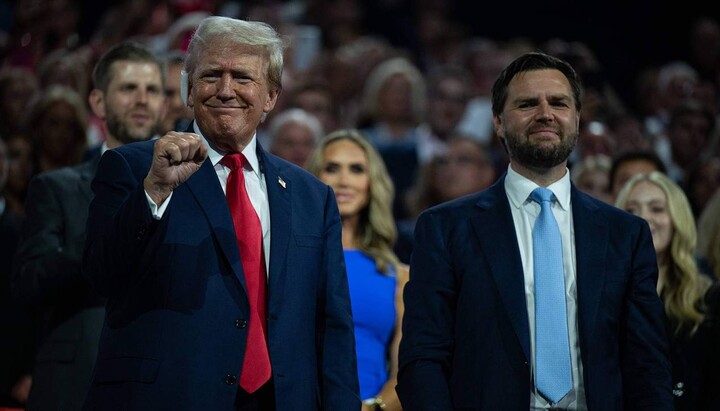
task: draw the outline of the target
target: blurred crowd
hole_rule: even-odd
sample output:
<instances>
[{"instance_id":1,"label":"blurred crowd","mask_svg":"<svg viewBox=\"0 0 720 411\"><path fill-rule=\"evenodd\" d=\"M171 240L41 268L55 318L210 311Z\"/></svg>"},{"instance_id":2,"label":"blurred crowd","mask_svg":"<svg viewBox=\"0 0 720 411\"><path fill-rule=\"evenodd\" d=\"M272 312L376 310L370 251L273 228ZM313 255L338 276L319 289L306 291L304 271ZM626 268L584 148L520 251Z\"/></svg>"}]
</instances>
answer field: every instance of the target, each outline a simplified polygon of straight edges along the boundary
<instances>
[{"instance_id":1,"label":"blurred crowd","mask_svg":"<svg viewBox=\"0 0 720 411\"><path fill-rule=\"evenodd\" d=\"M414 219L426 208L488 187L504 172L508 160L502 145L494 136L490 97L492 84L500 70L523 52L538 50L567 59L580 74L584 87L579 143L569 162L573 182L581 189L613 205L625 181L640 172L663 171L685 192L695 218L699 221L699 262L709 276L720 271L720 161L717 120L720 113L720 21L710 18L699 18L685 35L689 58L677 56L633 74L634 91L620 93L605 75L604 63L589 45L571 38L538 42L527 38L499 39L473 36L455 20L442 1L419 1L413 12L412 24L397 26L392 37L367 31L368 13L382 11L381 5L369 6L358 0L316 1L127 0L93 5L98 18L91 34L81 24L83 2L75 0L19 0L0 4L0 305L9 300L12 257L25 207L25 198L30 179L42 172L79 163L106 140L106 126L87 108L93 67L101 55L113 45L128 39L144 44L166 63L168 111L158 135L170 130L185 130L193 117L183 103L181 73L185 51L194 29L205 16L220 15L268 22L287 39L282 93L276 106L257 132L260 143L268 150L302 167L323 137L338 129L356 128L380 152L395 188L393 211L399 236L394 249L402 262L408 262L412 247ZM8 321L33 326L22 317L13 315ZM32 355L32 332L26 345L26 355ZM15 385L14 398L22 398L22 385Z\"/></svg>"}]
</instances>

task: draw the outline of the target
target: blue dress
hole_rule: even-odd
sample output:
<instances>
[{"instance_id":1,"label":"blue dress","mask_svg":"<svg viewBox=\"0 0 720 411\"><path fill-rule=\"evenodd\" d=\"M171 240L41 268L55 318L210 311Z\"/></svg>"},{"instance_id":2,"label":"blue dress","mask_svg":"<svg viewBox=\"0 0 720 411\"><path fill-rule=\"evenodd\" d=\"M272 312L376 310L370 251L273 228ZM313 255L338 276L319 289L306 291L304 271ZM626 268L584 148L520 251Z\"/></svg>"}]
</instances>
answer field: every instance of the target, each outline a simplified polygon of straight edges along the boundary
<instances>
[{"instance_id":1,"label":"blue dress","mask_svg":"<svg viewBox=\"0 0 720 411\"><path fill-rule=\"evenodd\" d=\"M392 338L395 325L396 315L395 303L396 281L395 273L383 274L376 269L374 261L366 254L358 250L344 250L355 332L357 364L361 398L366 399L374 397L381 391L382 387L388 379L388 346Z\"/></svg>"}]
</instances>

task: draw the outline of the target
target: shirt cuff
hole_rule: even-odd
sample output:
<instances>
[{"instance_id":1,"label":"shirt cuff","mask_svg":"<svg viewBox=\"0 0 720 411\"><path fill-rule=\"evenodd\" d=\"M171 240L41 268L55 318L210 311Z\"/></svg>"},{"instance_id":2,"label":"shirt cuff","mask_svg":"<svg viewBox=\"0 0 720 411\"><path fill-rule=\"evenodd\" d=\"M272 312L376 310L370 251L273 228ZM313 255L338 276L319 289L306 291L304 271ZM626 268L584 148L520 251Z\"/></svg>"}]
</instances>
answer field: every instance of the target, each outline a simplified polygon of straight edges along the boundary
<instances>
[{"instance_id":1,"label":"shirt cuff","mask_svg":"<svg viewBox=\"0 0 720 411\"><path fill-rule=\"evenodd\" d=\"M170 201L172 196L172 191L166 199L161 206L158 206L152 199L149 194L145 190L145 195L152 215L155 220L160 220L164 214Z\"/></svg>"}]
</instances>

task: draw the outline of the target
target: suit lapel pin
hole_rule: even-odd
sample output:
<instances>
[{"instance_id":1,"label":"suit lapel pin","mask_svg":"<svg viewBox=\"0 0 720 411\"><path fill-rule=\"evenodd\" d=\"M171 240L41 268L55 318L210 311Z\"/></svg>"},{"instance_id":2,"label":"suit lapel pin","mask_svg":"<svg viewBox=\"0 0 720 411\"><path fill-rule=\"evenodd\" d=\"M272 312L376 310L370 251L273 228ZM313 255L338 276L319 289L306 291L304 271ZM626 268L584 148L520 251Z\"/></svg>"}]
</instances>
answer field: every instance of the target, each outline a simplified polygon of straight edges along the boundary
<instances>
[{"instance_id":1,"label":"suit lapel pin","mask_svg":"<svg viewBox=\"0 0 720 411\"><path fill-rule=\"evenodd\" d=\"M278 177L278 182L282 187L284 190L286 187L286 182L280 177Z\"/></svg>"}]
</instances>

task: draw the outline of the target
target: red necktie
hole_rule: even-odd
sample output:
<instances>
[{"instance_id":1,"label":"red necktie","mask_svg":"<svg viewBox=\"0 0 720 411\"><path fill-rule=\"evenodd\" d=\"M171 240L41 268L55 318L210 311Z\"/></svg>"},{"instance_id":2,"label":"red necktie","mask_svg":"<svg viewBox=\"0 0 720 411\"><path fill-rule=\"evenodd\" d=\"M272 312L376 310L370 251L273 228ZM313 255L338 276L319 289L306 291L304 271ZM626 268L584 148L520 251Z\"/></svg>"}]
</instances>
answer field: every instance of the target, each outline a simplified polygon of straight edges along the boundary
<instances>
[{"instance_id":1,"label":"red necktie","mask_svg":"<svg viewBox=\"0 0 720 411\"><path fill-rule=\"evenodd\" d=\"M243 268L250 307L250 315L246 347L239 384L247 393L253 393L271 378L271 369L266 336L266 278L262 239L262 228L258 215L249 198L246 189L243 171L243 166L248 162L243 154L237 153L227 154L220 163L231 169L228 178L226 188L226 196L232 217Z\"/></svg>"}]
</instances>

